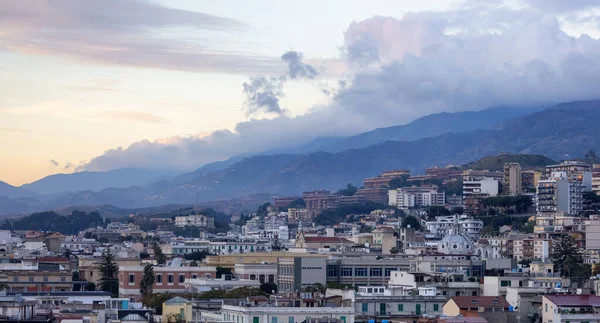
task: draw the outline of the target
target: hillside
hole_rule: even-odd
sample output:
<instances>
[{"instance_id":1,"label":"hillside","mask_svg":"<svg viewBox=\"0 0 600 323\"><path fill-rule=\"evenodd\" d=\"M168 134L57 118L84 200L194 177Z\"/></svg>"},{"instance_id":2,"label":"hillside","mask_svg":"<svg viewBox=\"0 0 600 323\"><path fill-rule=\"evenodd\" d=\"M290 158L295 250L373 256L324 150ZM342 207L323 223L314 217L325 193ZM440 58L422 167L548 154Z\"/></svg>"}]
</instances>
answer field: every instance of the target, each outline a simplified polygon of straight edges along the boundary
<instances>
[{"instance_id":1,"label":"hillside","mask_svg":"<svg viewBox=\"0 0 600 323\"><path fill-rule=\"evenodd\" d=\"M73 205L99 205L110 204L122 208L145 207L169 204L180 204L236 198L261 193L288 195L299 194L303 191L322 188L335 190L350 183L361 186L363 178L377 175L386 170L402 168L410 169L416 174L422 173L426 167L465 164L481 158L507 152L514 154L511 160L521 162L524 168L552 163L567 156L573 158L582 157L591 149L600 152L600 101L567 104L505 121L497 130L478 130L456 133L451 133L410 141L390 141L360 149L350 149L335 153L329 152L319 152L302 155L285 154L256 156L240 160L223 169L183 179L158 182L145 187L115 188L104 189L98 192L86 191L42 197L25 203L24 199L9 199L0 203L0 214L8 213L1 205L10 205L10 210L28 210L43 205L55 208ZM474 163L473 167L496 168L509 159L488 158Z\"/></svg>"},{"instance_id":2,"label":"hillside","mask_svg":"<svg viewBox=\"0 0 600 323\"><path fill-rule=\"evenodd\" d=\"M376 129L341 140L331 145L322 147L321 150L329 152L339 152L343 150L365 148L369 146L382 143L386 141L412 141L424 138L436 136L449 133L457 133L478 130L491 130L496 129L505 121L510 119L539 111L539 108L518 109L516 108L490 108L479 111L469 111L450 113L444 112L430 115L419 118L408 124Z\"/></svg>"},{"instance_id":3,"label":"hillside","mask_svg":"<svg viewBox=\"0 0 600 323\"><path fill-rule=\"evenodd\" d=\"M549 158L542 155L518 154L502 154L497 156L490 156L484 157L476 161L465 164L461 167L465 169L482 170L499 171L503 171L504 164L509 163L520 163L522 170L531 169L536 169L543 168L547 165L556 164L557 162Z\"/></svg>"},{"instance_id":4,"label":"hillside","mask_svg":"<svg viewBox=\"0 0 600 323\"><path fill-rule=\"evenodd\" d=\"M98 191L110 187L121 188L135 186L145 186L161 179L169 178L173 175L173 171L157 170L133 168L120 169L103 172L90 172L86 171L69 174L57 174L48 176L36 181L22 186L22 188L41 194L55 194L64 192L91 191Z\"/></svg>"},{"instance_id":5,"label":"hillside","mask_svg":"<svg viewBox=\"0 0 600 323\"><path fill-rule=\"evenodd\" d=\"M0 181L0 196L12 198L31 197L35 196L36 194L30 191L20 187L16 187L2 181Z\"/></svg>"}]
</instances>

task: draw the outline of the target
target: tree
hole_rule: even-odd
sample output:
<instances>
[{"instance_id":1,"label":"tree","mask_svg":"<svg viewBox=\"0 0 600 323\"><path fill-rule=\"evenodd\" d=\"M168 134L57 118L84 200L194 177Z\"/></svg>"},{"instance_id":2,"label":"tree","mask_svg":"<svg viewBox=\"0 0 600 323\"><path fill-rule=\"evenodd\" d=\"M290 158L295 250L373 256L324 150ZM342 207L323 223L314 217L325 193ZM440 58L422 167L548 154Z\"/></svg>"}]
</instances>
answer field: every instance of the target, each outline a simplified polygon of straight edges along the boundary
<instances>
[{"instance_id":1,"label":"tree","mask_svg":"<svg viewBox=\"0 0 600 323\"><path fill-rule=\"evenodd\" d=\"M428 206L426 209L426 211L429 217L446 216L451 214L451 212L446 208L442 206Z\"/></svg>"},{"instance_id":2,"label":"tree","mask_svg":"<svg viewBox=\"0 0 600 323\"><path fill-rule=\"evenodd\" d=\"M271 282L266 282L260 285L260 288L264 293L269 294L276 294L278 289L277 285L275 283Z\"/></svg>"},{"instance_id":3,"label":"tree","mask_svg":"<svg viewBox=\"0 0 600 323\"><path fill-rule=\"evenodd\" d=\"M92 237L92 232L88 231L84 233L84 238L87 239L91 239Z\"/></svg>"},{"instance_id":4,"label":"tree","mask_svg":"<svg viewBox=\"0 0 600 323\"><path fill-rule=\"evenodd\" d=\"M156 241L153 246L153 249L155 257L156 260L159 265L164 265L166 262L166 257L162 250L162 249L158 243Z\"/></svg>"},{"instance_id":5,"label":"tree","mask_svg":"<svg viewBox=\"0 0 600 323\"><path fill-rule=\"evenodd\" d=\"M153 289L153 285L155 281L155 277L154 273L153 266L152 264L146 264L144 268L142 279L140 283L140 292L142 296L145 296L149 294L152 294Z\"/></svg>"},{"instance_id":6,"label":"tree","mask_svg":"<svg viewBox=\"0 0 600 323\"><path fill-rule=\"evenodd\" d=\"M198 262L195 260L194 260L190 263L190 267L198 267Z\"/></svg>"},{"instance_id":7,"label":"tree","mask_svg":"<svg viewBox=\"0 0 600 323\"><path fill-rule=\"evenodd\" d=\"M302 289L302 292L313 293L317 292L323 294L325 294L326 290L326 286L320 283L315 283L315 284L308 286Z\"/></svg>"},{"instance_id":8,"label":"tree","mask_svg":"<svg viewBox=\"0 0 600 323\"><path fill-rule=\"evenodd\" d=\"M111 292L114 297L118 297L118 291L119 287L118 274L119 267L115 261L115 257L108 248L103 251L101 259L101 263L99 267L100 275L100 289L103 291Z\"/></svg>"},{"instance_id":9,"label":"tree","mask_svg":"<svg viewBox=\"0 0 600 323\"><path fill-rule=\"evenodd\" d=\"M454 207L451 209L451 213L453 214L457 214L460 215L464 213L464 208L462 207Z\"/></svg>"},{"instance_id":10,"label":"tree","mask_svg":"<svg viewBox=\"0 0 600 323\"><path fill-rule=\"evenodd\" d=\"M231 268L216 267L216 278L220 278L225 274L232 274L232 272Z\"/></svg>"},{"instance_id":11,"label":"tree","mask_svg":"<svg viewBox=\"0 0 600 323\"><path fill-rule=\"evenodd\" d=\"M565 234L553 241L551 258L554 263L556 270L560 271L563 277L572 277L580 269L578 267L583 264L583 257L581 249L577 247L575 240L572 236Z\"/></svg>"},{"instance_id":12,"label":"tree","mask_svg":"<svg viewBox=\"0 0 600 323\"><path fill-rule=\"evenodd\" d=\"M189 253L184 255L184 259L189 260L200 261L206 258L206 256L211 255L206 251L195 251L191 253Z\"/></svg>"},{"instance_id":13,"label":"tree","mask_svg":"<svg viewBox=\"0 0 600 323\"><path fill-rule=\"evenodd\" d=\"M406 228L410 226L410 228L414 228L416 230L420 230L421 228L421 226L418 220L414 216L410 215L404 218L401 224L402 227Z\"/></svg>"},{"instance_id":14,"label":"tree","mask_svg":"<svg viewBox=\"0 0 600 323\"><path fill-rule=\"evenodd\" d=\"M88 282L86 286L86 291L95 291L96 289L96 284L92 282Z\"/></svg>"},{"instance_id":15,"label":"tree","mask_svg":"<svg viewBox=\"0 0 600 323\"><path fill-rule=\"evenodd\" d=\"M340 195L347 196L354 196L357 191L357 187L354 186L350 183L348 183L345 189L341 189L336 192Z\"/></svg>"},{"instance_id":16,"label":"tree","mask_svg":"<svg viewBox=\"0 0 600 323\"><path fill-rule=\"evenodd\" d=\"M306 207L306 203L304 199L302 198L298 198L291 202L288 206L288 208L304 208Z\"/></svg>"},{"instance_id":17,"label":"tree","mask_svg":"<svg viewBox=\"0 0 600 323\"><path fill-rule=\"evenodd\" d=\"M271 246L271 250L274 251L280 251L282 247L280 242L278 238L274 238Z\"/></svg>"},{"instance_id":18,"label":"tree","mask_svg":"<svg viewBox=\"0 0 600 323\"><path fill-rule=\"evenodd\" d=\"M259 206L257 210L257 215L260 216L266 216L268 213L268 209L271 205L272 204L268 202Z\"/></svg>"},{"instance_id":19,"label":"tree","mask_svg":"<svg viewBox=\"0 0 600 323\"><path fill-rule=\"evenodd\" d=\"M585 159L596 159L597 157L594 150L590 149L585 155Z\"/></svg>"},{"instance_id":20,"label":"tree","mask_svg":"<svg viewBox=\"0 0 600 323\"><path fill-rule=\"evenodd\" d=\"M397 246L396 248L395 246L390 249L390 254L397 254L399 253L399 249L398 251Z\"/></svg>"}]
</instances>

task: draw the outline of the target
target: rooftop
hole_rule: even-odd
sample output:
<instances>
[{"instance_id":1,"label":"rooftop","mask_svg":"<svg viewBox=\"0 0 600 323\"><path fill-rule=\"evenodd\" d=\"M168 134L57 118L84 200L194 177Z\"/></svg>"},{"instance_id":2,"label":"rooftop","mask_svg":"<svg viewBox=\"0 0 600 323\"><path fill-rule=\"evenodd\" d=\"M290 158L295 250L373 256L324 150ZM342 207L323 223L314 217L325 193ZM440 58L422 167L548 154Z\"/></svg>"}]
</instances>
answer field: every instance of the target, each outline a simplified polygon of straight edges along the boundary
<instances>
[{"instance_id":1,"label":"rooftop","mask_svg":"<svg viewBox=\"0 0 600 323\"><path fill-rule=\"evenodd\" d=\"M592 295L544 295L547 299L558 306L566 306L589 307L600 307L600 296Z\"/></svg>"},{"instance_id":2,"label":"rooftop","mask_svg":"<svg viewBox=\"0 0 600 323\"><path fill-rule=\"evenodd\" d=\"M472 308L476 307L493 308L507 308L511 305L505 299L501 297L491 296L455 296L450 299L455 302L459 308L464 309Z\"/></svg>"},{"instance_id":3,"label":"rooftop","mask_svg":"<svg viewBox=\"0 0 600 323\"><path fill-rule=\"evenodd\" d=\"M338 237L305 237L305 242L310 243L352 243L352 242L344 238Z\"/></svg>"}]
</instances>

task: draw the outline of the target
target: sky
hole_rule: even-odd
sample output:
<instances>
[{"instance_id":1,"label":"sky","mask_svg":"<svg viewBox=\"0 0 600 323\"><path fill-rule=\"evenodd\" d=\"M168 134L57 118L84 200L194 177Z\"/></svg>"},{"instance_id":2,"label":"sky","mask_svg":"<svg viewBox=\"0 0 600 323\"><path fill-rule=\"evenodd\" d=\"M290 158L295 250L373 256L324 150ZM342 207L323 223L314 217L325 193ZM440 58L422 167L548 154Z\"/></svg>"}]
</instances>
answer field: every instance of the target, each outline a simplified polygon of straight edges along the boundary
<instances>
[{"instance_id":1,"label":"sky","mask_svg":"<svg viewBox=\"0 0 600 323\"><path fill-rule=\"evenodd\" d=\"M6 0L0 2L0 149L0 180L18 186L51 174L136 167L186 171L239 154L257 153L274 148L301 145L318 137L351 135L379 127L402 124L429 113L481 109L493 106L529 106L595 98L600 75L600 9L594 0L448 1L368 1L346 0L311 1L113 0Z\"/></svg>"}]
</instances>

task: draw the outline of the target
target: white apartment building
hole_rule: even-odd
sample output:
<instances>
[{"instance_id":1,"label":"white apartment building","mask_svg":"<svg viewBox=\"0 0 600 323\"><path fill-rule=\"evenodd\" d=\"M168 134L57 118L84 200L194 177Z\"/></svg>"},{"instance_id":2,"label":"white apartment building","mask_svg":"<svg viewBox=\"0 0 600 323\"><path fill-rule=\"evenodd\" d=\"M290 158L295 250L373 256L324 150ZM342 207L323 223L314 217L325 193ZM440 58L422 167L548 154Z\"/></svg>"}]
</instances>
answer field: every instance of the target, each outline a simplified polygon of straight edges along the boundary
<instances>
[{"instance_id":1,"label":"white apartment building","mask_svg":"<svg viewBox=\"0 0 600 323\"><path fill-rule=\"evenodd\" d=\"M465 196L474 195L485 194L489 197L493 197L499 195L499 182L497 179L486 177L481 178L473 177L468 177L463 180L463 200Z\"/></svg>"},{"instance_id":2,"label":"white apartment building","mask_svg":"<svg viewBox=\"0 0 600 323\"><path fill-rule=\"evenodd\" d=\"M390 206L394 206L400 209L407 209L422 206L443 206L445 203L445 192L438 192L438 186L422 186L420 187L406 187L388 191L388 202Z\"/></svg>"},{"instance_id":3,"label":"white apartment building","mask_svg":"<svg viewBox=\"0 0 600 323\"><path fill-rule=\"evenodd\" d=\"M214 217L210 216L202 215L191 215L187 216L177 216L175 219L175 225L178 227L184 227L189 226L207 228L214 228Z\"/></svg>"},{"instance_id":4,"label":"white apartment building","mask_svg":"<svg viewBox=\"0 0 600 323\"><path fill-rule=\"evenodd\" d=\"M463 233L474 239L478 238L483 227L483 221L470 218L465 215L454 215L450 216L437 216L434 221L428 221L422 220L422 224L428 232L442 237L448 235L455 233L456 224L459 225Z\"/></svg>"},{"instance_id":5,"label":"white apartment building","mask_svg":"<svg viewBox=\"0 0 600 323\"><path fill-rule=\"evenodd\" d=\"M553 172L549 179L538 181L536 205L538 215L560 213L565 213L569 215L578 215L583 209L583 184L579 181L569 179L566 172Z\"/></svg>"},{"instance_id":6,"label":"white apartment building","mask_svg":"<svg viewBox=\"0 0 600 323\"><path fill-rule=\"evenodd\" d=\"M244 323L300 323L312 319L319 319L323 318L336 319L344 323L354 323L355 314L353 307L287 307L265 306L258 307L246 306L241 306L223 305L221 311L223 317L223 321L227 322Z\"/></svg>"}]
</instances>

